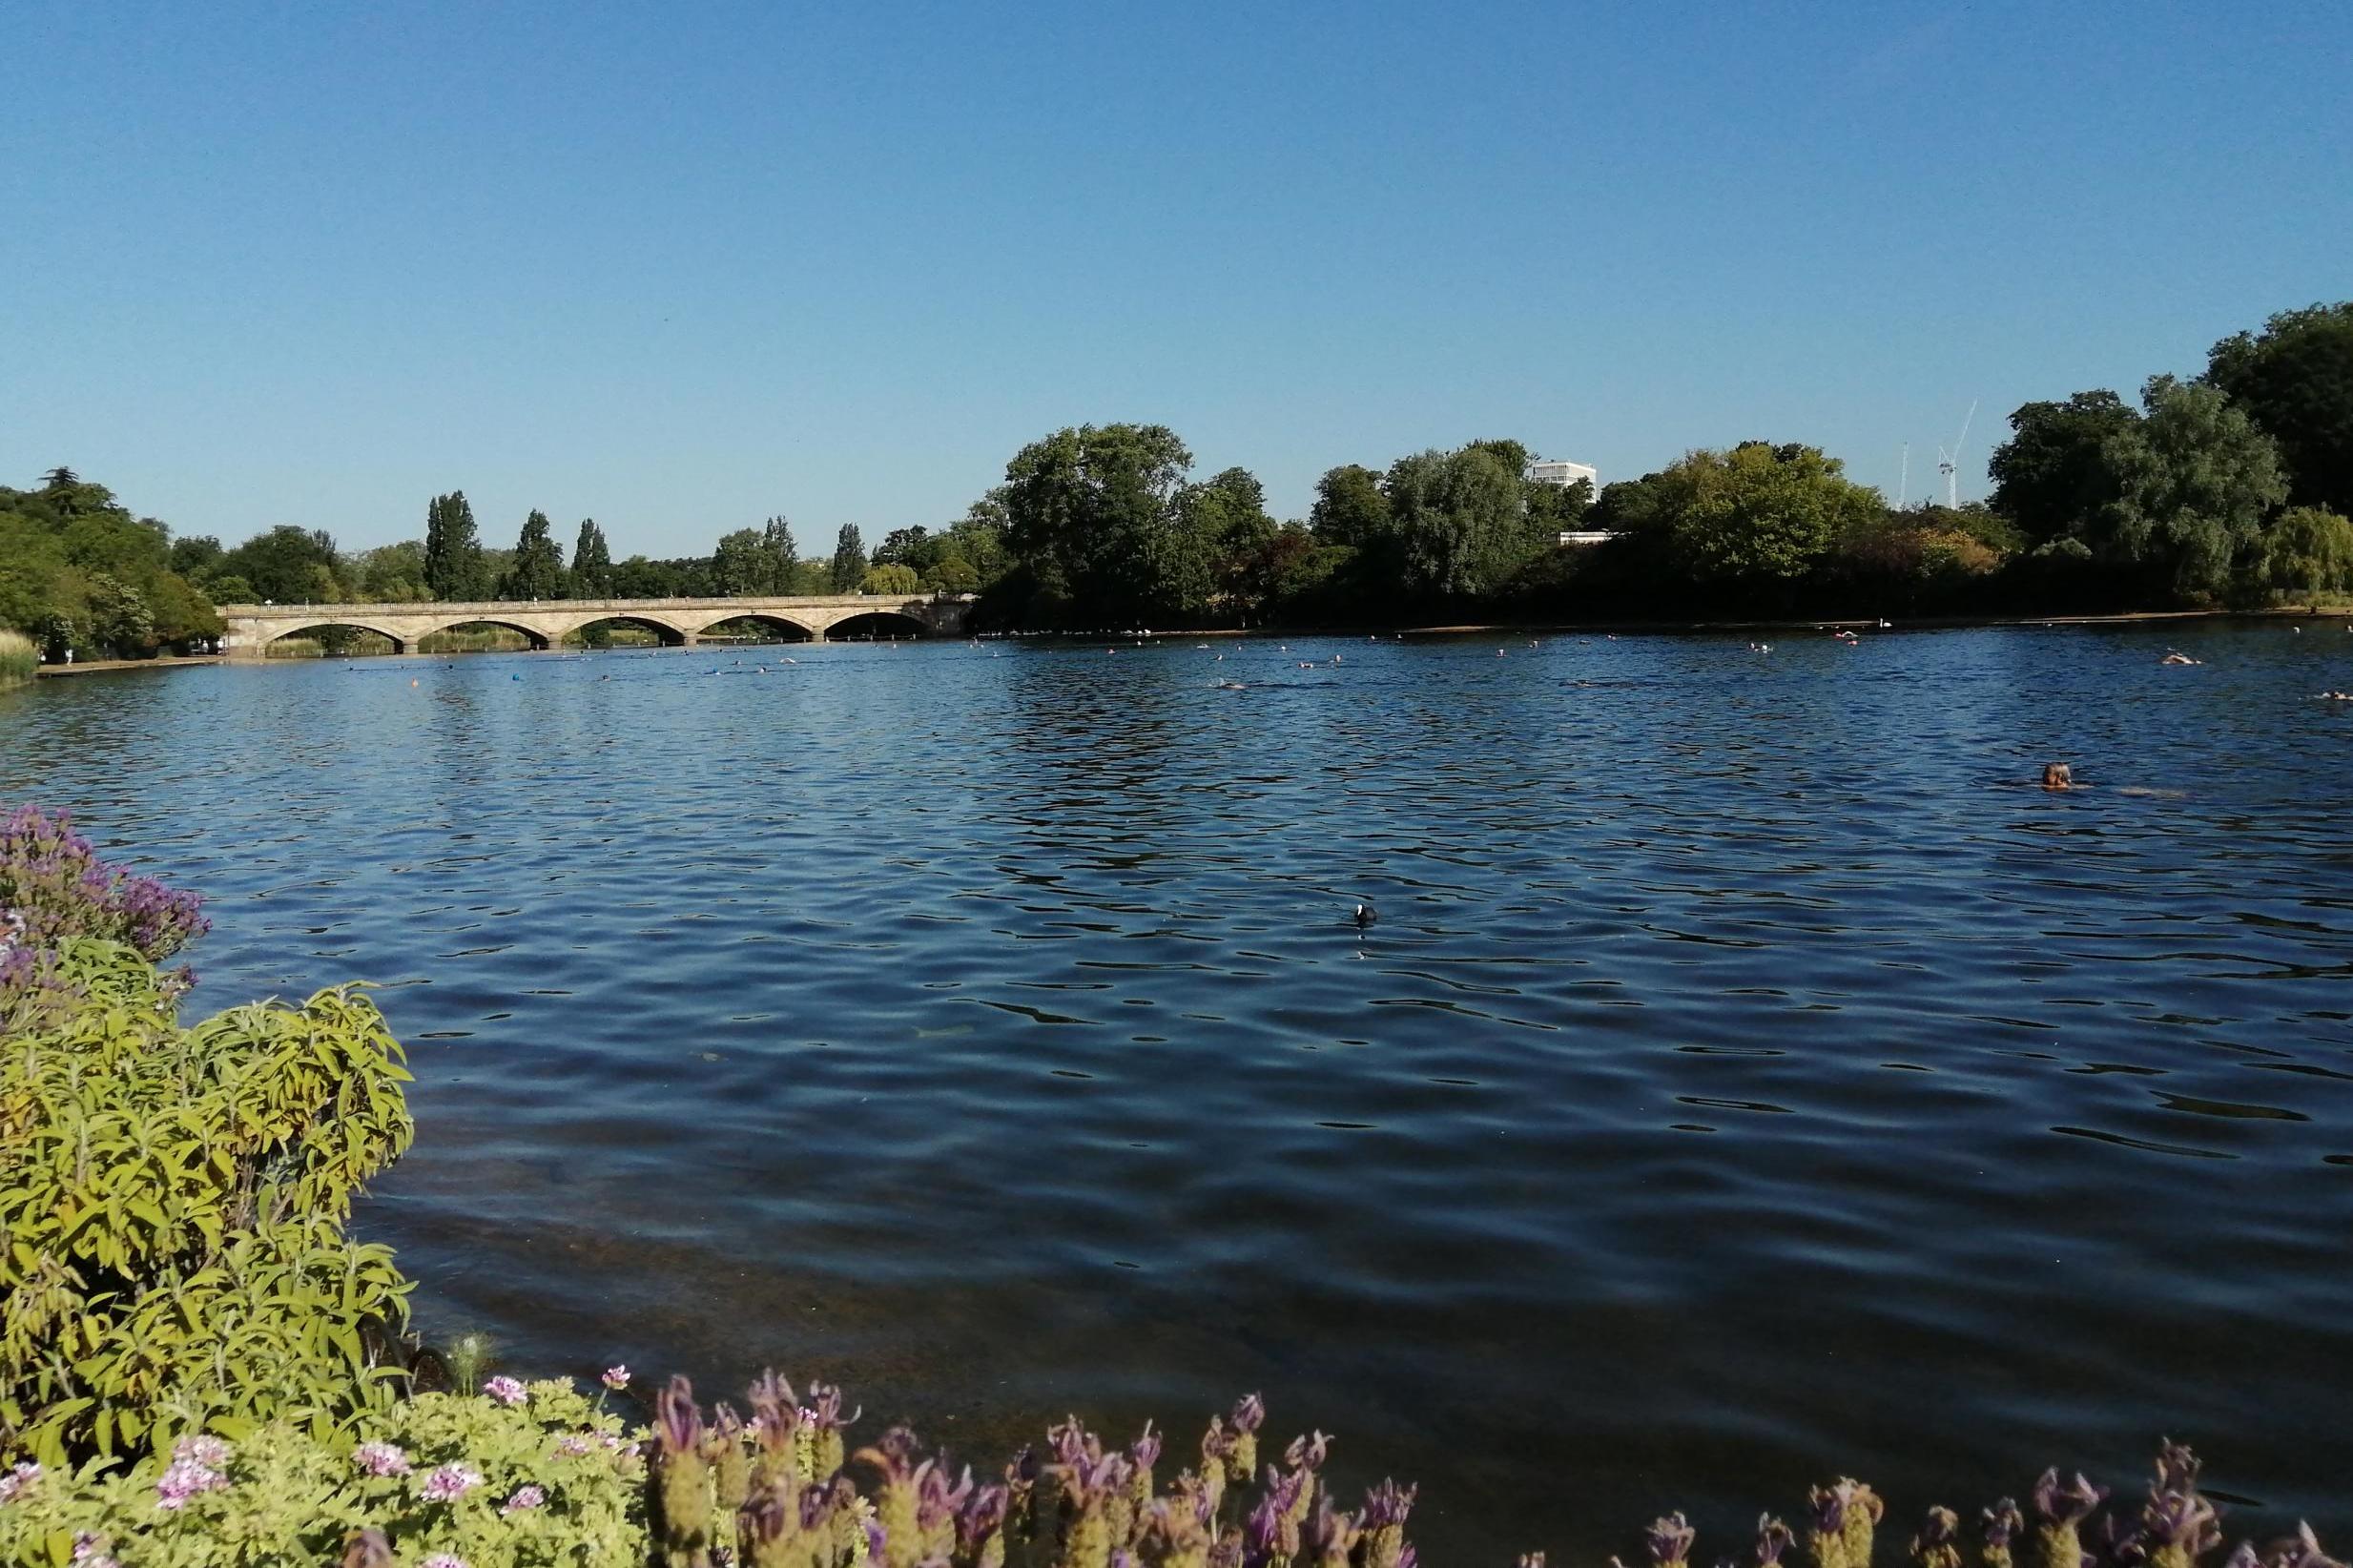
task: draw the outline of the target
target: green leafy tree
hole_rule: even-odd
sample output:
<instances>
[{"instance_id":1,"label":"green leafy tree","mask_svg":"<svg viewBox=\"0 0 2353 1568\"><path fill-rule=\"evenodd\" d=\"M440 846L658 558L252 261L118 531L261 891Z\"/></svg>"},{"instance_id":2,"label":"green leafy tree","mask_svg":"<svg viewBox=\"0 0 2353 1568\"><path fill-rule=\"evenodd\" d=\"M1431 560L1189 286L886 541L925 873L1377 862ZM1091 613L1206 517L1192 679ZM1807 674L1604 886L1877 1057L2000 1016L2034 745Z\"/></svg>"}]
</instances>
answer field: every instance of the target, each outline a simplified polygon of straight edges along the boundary
<instances>
[{"instance_id":1,"label":"green leafy tree","mask_svg":"<svg viewBox=\"0 0 2353 1568\"><path fill-rule=\"evenodd\" d=\"M485 560L471 508L462 490L435 498L429 505L425 542L425 578L435 599L445 602L471 602L487 598L494 579Z\"/></svg>"},{"instance_id":2,"label":"green leafy tree","mask_svg":"<svg viewBox=\"0 0 2353 1568\"><path fill-rule=\"evenodd\" d=\"M1215 593L1235 613L1253 622L1263 616L1266 607L1266 556L1277 534L1277 526L1265 507L1263 485L1245 468L1231 467L1200 484L1188 485L1182 498L1187 529L1198 539L1209 558Z\"/></svg>"},{"instance_id":3,"label":"green leafy tree","mask_svg":"<svg viewBox=\"0 0 2353 1568\"><path fill-rule=\"evenodd\" d=\"M2296 507L2285 512L2270 527L2265 538L2264 586L2282 598L2314 599L2353 589L2353 521L2318 507Z\"/></svg>"},{"instance_id":4,"label":"green leafy tree","mask_svg":"<svg viewBox=\"0 0 2353 1568\"><path fill-rule=\"evenodd\" d=\"M1317 498L1310 513L1309 526L1320 545L1366 548L1382 543L1390 533L1390 506L1381 487L1381 475L1362 465L1349 464L1329 469L1317 483Z\"/></svg>"},{"instance_id":5,"label":"green leafy tree","mask_svg":"<svg viewBox=\"0 0 2353 1568\"><path fill-rule=\"evenodd\" d=\"M631 599L685 597L683 575L675 562L650 560L640 553L625 559L612 567L611 597Z\"/></svg>"},{"instance_id":6,"label":"green leafy tree","mask_svg":"<svg viewBox=\"0 0 2353 1568\"><path fill-rule=\"evenodd\" d=\"M919 573L931 565L935 557L934 547L928 528L920 525L890 530L872 554L875 565L903 564Z\"/></svg>"},{"instance_id":7,"label":"green leafy tree","mask_svg":"<svg viewBox=\"0 0 2353 1568\"><path fill-rule=\"evenodd\" d=\"M760 531L745 527L729 533L719 539L710 568L711 584L716 594L726 597L756 596L774 591L774 574Z\"/></svg>"},{"instance_id":8,"label":"green leafy tree","mask_svg":"<svg viewBox=\"0 0 2353 1568\"><path fill-rule=\"evenodd\" d=\"M1845 479L1843 464L1813 446L1747 442L1726 451L1697 450L1645 481L1612 514L1643 533L1668 567L1702 584L1791 584L1817 567L1842 534L1872 524L1883 510L1878 492Z\"/></svg>"},{"instance_id":9,"label":"green leafy tree","mask_svg":"<svg viewBox=\"0 0 2353 1568\"><path fill-rule=\"evenodd\" d=\"M845 593L854 590L864 574L868 562L859 530L855 525L845 524L838 530L836 544L831 562L830 584L833 592Z\"/></svg>"},{"instance_id":10,"label":"green leafy tree","mask_svg":"<svg viewBox=\"0 0 2353 1568\"><path fill-rule=\"evenodd\" d=\"M941 535L939 561L933 571L944 572L951 561L960 561L969 567L974 581L970 589L951 588L947 591L984 591L1001 579L1013 564L1005 541L1007 515L1001 487L969 505L965 516L950 526ZM960 581L962 573L950 573Z\"/></svg>"},{"instance_id":11,"label":"green leafy tree","mask_svg":"<svg viewBox=\"0 0 2353 1568\"><path fill-rule=\"evenodd\" d=\"M2222 391L2281 446L2292 504L2327 508L2342 516L2353 513L2353 301L2287 311L2271 317L2260 334L2239 333L2214 345L2205 380Z\"/></svg>"},{"instance_id":12,"label":"green leafy tree","mask_svg":"<svg viewBox=\"0 0 2353 1568\"><path fill-rule=\"evenodd\" d=\"M1472 598L1498 588L1530 554L1523 516L1522 475L1490 446L1474 445L1452 452L1429 451L1393 463L1382 486L1390 512L1389 545L1401 592L1413 599Z\"/></svg>"},{"instance_id":13,"label":"green leafy tree","mask_svg":"<svg viewBox=\"0 0 2353 1568\"><path fill-rule=\"evenodd\" d=\"M244 542L221 557L215 569L222 577L241 577L260 599L279 604L336 603L349 599L336 571L342 562L333 537L325 532L282 524Z\"/></svg>"},{"instance_id":14,"label":"green leafy tree","mask_svg":"<svg viewBox=\"0 0 2353 1568\"><path fill-rule=\"evenodd\" d=\"M2118 499L2119 476L2110 451L2112 443L2132 438L2140 416L2110 389L2076 392L2065 402L2026 402L2009 417L2013 435L1994 450L1988 464L1993 487L1988 502L1992 510L2013 522L2030 546L2086 532L2094 516Z\"/></svg>"},{"instance_id":15,"label":"green leafy tree","mask_svg":"<svg viewBox=\"0 0 2353 1568\"><path fill-rule=\"evenodd\" d=\"M1173 432L1161 425L1115 424L1066 428L1024 447L1008 464L1004 495L1008 547L1029 577L1031 614L1049 623L1130 626L1184 620L1206 609L1210 587L1207 553L1183 500L1191 456Z\"/></svg>"},{"instance_id":16,"label":"green leafy tree","mask_svg":"<svg viewBox=\"0 0 2353 1568\"><path fill-rule=\"evenodd\" d=\"M91 609L89 634L107 653L118 658L143 657L155 651L155 619L144 597L135 589L104 572L92 573L88 600Z\"/></svg>"},{"instance_id":17,"label":"green leafy tree","mask_svg":"<svg viewBox=\"0 0 2353 1568\"><path fill-rule=\"evenodd\" d=\"M593 518L583 520L579 526L570 569L570 597L588 599L607 598L612 595L613 565L606 536Z\"/></svg>"},{"instance_id":18,"label":"green leafy tree","mask_svg":"<svg viewBox=\"0 0 2353 1568\"><path fill-rule=\"evenodd\" d=\"M225 552L219 539L210 536L178 537L171 542L169 561L170 568L185 577L195 578L214 567Z\"/></svg>"},{"instance_id":19,"label":"green leafy tree","mask_svg":"<svg viewBox=\"0 0 2353 1568\"><path fill-rule=\"evenodd\" d=\"M978 570L960 555L951 553L942 556L921 580L920 587L939 593L960 594L977 591L982 584Z\"/></svg>"},{"instance_id":20,"label":"green leafy tree","mask_svg":"<svg viewBox=\"0 0 2353 1568\"><path fill-rule=\"evenodd\" d=\"M920 590L920 583L914 569L903 563L892 562L871 567L863 573L858 586L859 591L872 594L898 595L911 595Z\"/></svg>"},{"instance_id":21,"label":"green leafy tree","mask_svg":"<svg viewBox=\"0 0 2353 1568\"><path fill-rule=\"evenodd\" d=\"M2141 591L2198 599L2216 597L2230 589L2235 570L2260 551L2264 522L2285 498L2287 487L2276 444L2216 386L2157 375L2143 388L2143 415L2130 432L2109 441L2105 452L2115 473L2116 496L2092 518L2086 540L2095 558L2116 568Z\"/></svg>"},{"instance_id":22,"label":"green leafy tree","mask_svg":"<svg viewBox=\"0 0 2353 1568\"><path fill-rule=\"evenodd\" d=\"M413 603L426 601L432 597L424 575L424 550L423 542L411 540L375 547L348 562L341 573L361 601L372 603Z\"/></svg>"},{"instance_id":23,"label":"green leafy tree","mask_svg":"<svg viewBox=\"0 0 2353 1568\"><path fill-rule=\"evenodd\" d=\"M550 520L536 508L529 513L520 532L517 545L500 585L499 597L509 600L542 600L562 598L565 585L565 569L560 547L552 541Z\"/></svg>"}]
</instances>

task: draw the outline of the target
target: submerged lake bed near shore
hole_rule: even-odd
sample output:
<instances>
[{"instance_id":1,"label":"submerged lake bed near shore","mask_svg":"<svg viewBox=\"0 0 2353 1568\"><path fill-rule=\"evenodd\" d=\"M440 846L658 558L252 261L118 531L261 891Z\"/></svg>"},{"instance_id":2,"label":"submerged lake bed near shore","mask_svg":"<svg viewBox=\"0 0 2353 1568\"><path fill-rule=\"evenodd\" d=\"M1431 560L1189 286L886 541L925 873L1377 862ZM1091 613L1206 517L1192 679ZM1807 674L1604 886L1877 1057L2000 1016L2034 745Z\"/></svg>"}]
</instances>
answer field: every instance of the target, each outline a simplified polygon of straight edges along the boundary
<instances>
[{"instance_id":1,"label":"submerged lake bed near shore","mask_svg":"<svg viewBox=\"0 0 2353 1568\"><path fill-rule=\"evenodd\" d=\"M2353 858L2342 815L2353 721L2353 633L2319 621L1782 637L1768 655L1724 636L871 645L332 662L76 680L0 694L0 796L71 808L85 830L210 899L194 1010L364 977L411 1053L419 1142L357 1214L358 1233L397 1246L429 1333L485 1327L521 1368L588 1373L616 1358L734 1386L766 1362L829 1378L962 1451L995 1453L1068 1409L1115 1433L1158 1416L1184 1458L1197 1414L1262 1387L1277 1432L1336 1430L1335 1474L1421 1481L1416 1535L1439 1561L1526 1548L1624 1553L1633 1521L1686 1506L1716 1540L1838 1470L1868 1476L1898 1507L1990 1501L2055 1458L2135 1476L2159 1432L2196 1441L2246 1526L2348 1528L2346 1375L2353 1354ZM2058 795L2031 787L2046 759L2096 787Z\"/></svg>"}]
</instances>

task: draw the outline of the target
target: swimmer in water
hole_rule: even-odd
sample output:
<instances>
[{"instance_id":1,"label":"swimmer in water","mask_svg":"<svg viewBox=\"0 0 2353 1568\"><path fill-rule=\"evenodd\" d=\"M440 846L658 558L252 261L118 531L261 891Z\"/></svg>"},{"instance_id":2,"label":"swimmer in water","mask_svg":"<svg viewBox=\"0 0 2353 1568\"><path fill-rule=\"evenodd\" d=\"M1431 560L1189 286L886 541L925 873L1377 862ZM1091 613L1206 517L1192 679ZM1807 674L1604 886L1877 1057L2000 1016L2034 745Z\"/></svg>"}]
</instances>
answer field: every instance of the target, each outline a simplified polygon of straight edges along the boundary
<instances>
[{"instance_id":1,"label":"swimmer in water","mask_svg":"<svg viewBox=\"0 0 2353 1568\"><path fill-rule=\"evenodd\" d=\"M2160 661L2161 666L2195 666L2203 662L2176 650L2169 650Z\"/></svg>"},{"instance_id":2,"label":"swimmer in water","mask_svg":"<svg viewBox=\"0 0 2353 1568\"><path fill-rule=\"evenodd\" d=\"M2051 762L2046 764L2042 774L2042 788L2047 791L2061 792L2075 788L2070 765L2063 762Z\"/></svg>"}]
</instances>

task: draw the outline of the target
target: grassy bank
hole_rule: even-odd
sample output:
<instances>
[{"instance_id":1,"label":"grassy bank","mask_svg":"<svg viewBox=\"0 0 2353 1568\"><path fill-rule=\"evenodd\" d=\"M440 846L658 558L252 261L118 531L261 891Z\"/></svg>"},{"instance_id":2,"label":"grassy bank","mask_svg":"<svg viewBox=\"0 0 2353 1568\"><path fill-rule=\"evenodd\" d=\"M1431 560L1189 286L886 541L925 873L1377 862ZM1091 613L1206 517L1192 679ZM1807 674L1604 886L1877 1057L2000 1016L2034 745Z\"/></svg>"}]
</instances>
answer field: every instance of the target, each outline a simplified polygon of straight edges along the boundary
<instances>
[{"instance_id":1,"label":"grassy bank","mask_svg":"<svg viewBox=\"0 0 2353 1568\"><path fill-rule=\"evenodd\" d=\"M0 688L32 680L39 667L38 650L30 639L17 632L0 629Z\"/></svg>"}]
</instances>

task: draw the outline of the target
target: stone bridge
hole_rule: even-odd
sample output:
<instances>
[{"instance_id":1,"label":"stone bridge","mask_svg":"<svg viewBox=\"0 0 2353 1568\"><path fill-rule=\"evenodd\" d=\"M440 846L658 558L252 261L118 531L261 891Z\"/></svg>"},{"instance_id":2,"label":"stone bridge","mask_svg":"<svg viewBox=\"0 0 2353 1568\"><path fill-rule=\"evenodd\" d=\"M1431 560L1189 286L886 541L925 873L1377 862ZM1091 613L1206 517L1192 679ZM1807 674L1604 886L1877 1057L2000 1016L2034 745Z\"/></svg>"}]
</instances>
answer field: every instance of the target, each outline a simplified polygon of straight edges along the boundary
<instances>
[{"instance_id":1,"label":"stone bridge","mask_svg":"<svg viewBox=\"0 0 2353 1568\"><path fill-rule=\"evenodd\" d=\"M570 633L600 623L632 625L652 630L671 646L694 646L708 629L724 622L750 619L795 638L823 642L831 630L857 621L860 629L882 635L959 635L965 629L973 596L821 595L817 596L306 605L231 605L218 607L226 625L221 652L233 659L265 658L268 645L289 635L325 627L351 627L389 638L401 653L416 653L423 637L454 628L488 624L523 634L534 649L550 649Z\"/></svg>"}]
</instances>

